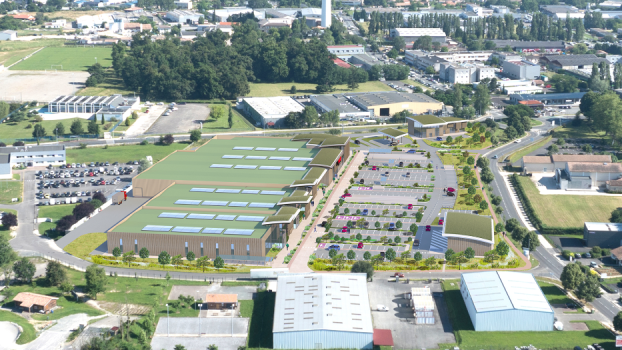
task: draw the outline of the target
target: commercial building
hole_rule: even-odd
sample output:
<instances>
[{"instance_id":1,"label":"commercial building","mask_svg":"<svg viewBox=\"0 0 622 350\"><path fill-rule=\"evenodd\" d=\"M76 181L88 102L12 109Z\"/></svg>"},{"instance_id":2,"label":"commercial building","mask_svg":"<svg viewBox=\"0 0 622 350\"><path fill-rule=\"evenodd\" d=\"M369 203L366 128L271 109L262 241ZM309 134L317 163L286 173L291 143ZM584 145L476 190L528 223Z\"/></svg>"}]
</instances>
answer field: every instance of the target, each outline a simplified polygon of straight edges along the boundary
<instances>
[{"instance_id":1,"label":"commercial building","mask_svg":"<svg viewBox=\"0 0 622 350\"><path fill-rule=\"evenodd\" d=\"M552 172L556 169L565 169L569 163L593 163L598 164L607 163L611 163L612 160L610 155L567 155L555 154L557 155L545 156L524 156L521 161L523 169L523 172L529 173L540 172Z\"/></svg>"},{"instance_id":2,"label":"commercial building","mask_svg":"<svg viewBox=\"0 0 622 350\"><path fill-rule=\"evenodd\" d=\"M565 51L566 47L566 43L563 41L532 41L510 40L489 40L495 43L497 49L506 48L504 47L508 46L514 50L521 52L539 52L543 50L545 52L558 52Z\"/></svg>"},{"instance_id":3,"label":"commercial building","mask_svg":"<svg viewBox=\"0 0 622 350\"><path fill-rule=\"evenodd\" d=\"M319 113L326 113L335 110L339 111L340 120L353 120L370 119L370 111L366 111L361 109L352 103L350 101L346 95L342 94L335 94L331 95L325 94L327 95L314 95L309 99Z\"/></svg>"},{"instance_id":4,"label":"commercial building","mask_svg":"<svg viewBox=\"0 0 622 350\"><path fill-rule=\"evenodd\" d=\"M260 29L264 32L268 32L273 28L277 29L286 27L290 29L295 18L289 17L283 18L272 18L264 19L260 20L258 24Z\"/></svg>"},{"instance_id":5,"label":"commercial building","mask_svg":"<svg viewBox=\"0 0 622 350\"><path fill-rule=\"evenodd\" d=\"M390 38L400 37L404 38L405 42L408 43L413 42L420 38L420 37L427 36L431 37L433 42L445 43L446 39L446 35L441 28L395 28L390 30Z\"/></svg>"},{"instance_id":6,"label":"commercial building","mask_svg":"<svg viewBox=\"0 0 622 350\"><path fill-rule=\"evenodd\" d=\"M477 256L482 256L487 252L494 248L494 222L491 217L487 216L450 211L445 211L442 236L447 239L447 248L452 249L457 252L462 251L470 247L474 250Z\"/></svg>"},{"instance_id":7,"label":"commercial building","mask_svg":"<svg viewBox=\"0 0 622 350\"><path fill-rule=\"evenodd\" d=\"M31 313L47 313L55 307L56 307L58 298L34 293L26 292L19 292L13 299L14 306L23 311Z\"/></svg>"},{"instance_id":8,"label":"commercial building","mask_svg":"<svg viewBox=\"0 0 622 350\"><path fill-rule=\"evenodd\" d=\"M366 70L370 70L374 65L383 65L384 63L385 62L379 60L372 56L370 56L365 53L361 54L355 54L349 57L348 61L352 64L358 67L362 68Z\"/></svg>"},{"instance_id":9,"label":"commercial building","mask_svg":"<svg viewBox=\"0 0 622 350\"><path fill-rule=\"evenodd\" d=\"M509 94L507 95L516 94L526 95L529 94L536 94L543 93L544 89L540 86L528 85L530 86L510 86L506 87L503 89L504 93ZM519 103L526 102L524 101L520 101Z\"/></svg>"},{"instance_id":10,"label":"commercial building","mask_svg":"<svg viewBox=\"0 0 622 350\"><path fill-rule=\"evenodd\" d=\"M551 156L524 156L521 160L524 173L545 172L555 172L555 177L559 189L566 190L577 190L596 189L600 187L616 190L617 183L622 177L622 163L611 163L611 156L607 155L553 155Z\"/></svg>"},{"instance_id":11,"label":"commercial building","mask_svg":"<svg viewBox=\"0 0 622 350\"><path fill-rule=\"evenodd\" d=\"M552 331L555 320L554 312L532 274L506 271L488 271L486 272L463 273L461 277L460 291L472 322L475 331Z\"/></svg>"},{"instance_id":12,"label":"commercial building","mask_svg":"<svg viewBox=\"0 0 622 350\"><path fill-rule=\"evenodd\" d=\"M529 61L522 60L520 61L504 61L502 65L504 75L505 75L513 79L538 79L540 76L540 65L529 62Z\"/></svg>"},{"instance_id":13,"label":"commercial building","mask_svg":"<svg viewBox=\"0 0 622 350\"><path fill-rule=\"evenodd\" d=\"M436 100L422 93L412 94L396 92L368 92L366 93L347 93L345 94L351 103L364 111L370 112L370 117L375 118L387 118L392 116L396 113L406 110L413 114L434 113L443 109L443 103Z\"/></svg>"},{"instance_id":14,"label":"commercial building","mask_svg":"<svg viewBox=\"0 0 622 350\"><path fill-rule=\"evenodd\" d=\"M458 118L450 117L439 117L432 115L415 115L411 117L407 117L408 129L408 133L413 136L422 138L443 136L445 135L464 131L469 121Z\"/></svg>"},{"instance_id":15,"label":"commercial building","mask_svg":"<svg viewBox=\"0 0 622 350\"><path fill-rule=\"evenodd\" d=\"M0 41L15 40L17 39L17 31L9 30L3 30L5 31L0 31Z\"/></svg>"},{"instance_id":16,"label":"commercial building","mask_svg":"<svg viewBox=\"0 0 622 350\"><path fill-rule=\"evenodd\" d=\"M238 294L207 294L205 298L206 309L211 310L229 310L236 309L238 304Z\"/></svg>"},{"instance_id":17,"label":"commercial building","mask_svg":"<svg viewBox=\"0 0 622 350\"><path fill-rule=\"evenodd\" d=\"M111 96L80 96L62 95L57 97L48 103L48 113L96 113L106 107L110 108L133 109L137 109L140 103L140 97L124 97L120 94L116 94Z\"/></svg>"},{"instance_id":18,"label":"commercial building","mask_svg":"<svg viewBox=\"0 0 622 350\"><path fill-rule=\"evenodd\" d=\"M12 178L12 167L27 167L37 166L58 165L65 164L66 154L64 145L48 145L32 146L20 146L0 147L0 179L8 179Z\"/></svg>"},{"instance_id":19,"label":"commercial building","mask_svg":"<svg viewBox=\"0 0 622 350\"><path fill-rule=\"evenodd\" d=\"M171 22L177 23L190 24L194 24L198 23L200 18L205 16L203 14L196 12L184 10L173 10L167 12L165 16L166 19Z\"/></svg>"},{"instance_id":20,"label":"commercial building","mask_svg":"<svg viewBox=\"0 0 622 350\"><path fill-rule=\"evenodd\" d=\"M285 117L291 112L297 113L304 111L304 106L295 99L290 97L282 96L276 97L254 98L244 98L238 107L245 111L248 114L255 120L257 126L265 127L268 126L282 126Z\"/></svg>"},{"instance_id":21,"label":"commercial building","mask_svg":"<svg viewBox=\"0 0 622 350\"><path fill-rule=\"evenodd\" d=\"M124 251L138 251L145 246L154 256L165 250L170 254L186 256L191 250L198 257L207 256L212 259L219 255L228 262L245 262L262 264L266 262L266 254L274 244L284 247L288 237L304 217L311 215L311 198L315 196L321 183L330 185L350 154L349 137L338 137L324 134L298 135L293 141L281 138L216 136L194 151L176 151L134 178L132 182L134 197L151 198L141 208L107 231L108 253L117 247Z\"/></svg>"},{"instance_id":22,"label":"commercial building","mask_svg":"<svg viewBox=\"0 0 622 350\"><path fill-rule=\"evenodd\" d=\"M530 94L525 95L523 94L513 94L509 95L509 98L512 103L516 104L520 101L533 100L539 101L546 105L555 104L574 104L579 103L581 99L585 94L585 92L578 92L574 93L556 93L538 94L534 95Z\"/></svg>"},{"instance_id":23,"label":"commercial building","mask_svg":"<svg viewBox=\"0 0 622 350\"><path fill-rule=\"evenodd\" d=\"M254 13L253 9L247 7L238 7L225 7L221 9L217 9L209 12L215 16L216 22L227 22L230 17L236 15L244 15ZM255 16L258 18L260 17Z\"/></svg>"},{"instance_id":24,"label":"commercial building","mask_svg":"<svg viewBox=\"0 0 622 350\"><path fill-rule=\"evenodd\" d=\"M446 63L441 63L439 74L440 79L447 81L453 84L471 84L487 78L491 79L495 77L495 69L488 66L463 63L457 63L450 62Z\"/></svg>"},{"instance_id":25,"label":"commercial building","mask_svg":"<svg viewBox=\"0 0 622 350\"><path fill-rule=\"evenodd\" d=\"M550 55L542 57L542 62L549 65L552 69L556 70L561 69L568 70L572 69L579 70L589 70L591 73L592 66L594 63L599 64L602 62L608 63L608 59L599 57L593 54L582 54L580 55Z\"/></svg>"},{"instance_id":26,"label":"commercial building","mask_svg":"<svg viewBox=\"0 0 622 350\"><path fill-rule=\"evenodd\" d=\"M602 248L617 248L622 246L622 224L618 223L611 223L585 222L584 225L583 239L586 246L591 247L598 246Z\"/></svg>"},{"instance_id":27,"label":"commercial building","mask_svg":"<svg viewBox=\"0 0 622 350\"><path fill-rule=\"evenodd\" d=\"M335 55L340 58L345 59L349 59L352 55L365 54L365 49L363 45L331 45L326 47L330 53Z\"/></svg>"},{"instance_id":28,"label":"commercial building","mask_svg":"<svg viewBox=\"0 0 622 350\"><path fill-rule=\"evenodd\" d=\"M433 66L437 72L440 70L440 64L445 62L460 63L472 63L489 61L493 51L467 51L441 52L429 53L417 50L405 50L405 61L410 64L418 68L423 69L427 68L429 66Z\"/></svg>"},{"instance_id":29,"label":"commercial building","mask_svg":"<svg viewBox=\"0 0 622 350\"><path fill-rule=\"evenodd\" d=\"M420 52L411 50L406 50L405 61L419 69L425 70L428 67L432 67L435 72L439 72L441 64L450 62L436 55L422 54Z\"/></svg>"},{"instance_id":30,"label":"commercial building","mask_svg":"<svg viewBox=\"0 0 622 350\"><path fill-rule=\"evenodd\" d=\"M310 274L282 274L277 277L278 286L274 311L273 336L273 349L315 349L319 347L329 349L373 349L373 328L367 289L367 274Z\"/></svg>"}]
</instances>

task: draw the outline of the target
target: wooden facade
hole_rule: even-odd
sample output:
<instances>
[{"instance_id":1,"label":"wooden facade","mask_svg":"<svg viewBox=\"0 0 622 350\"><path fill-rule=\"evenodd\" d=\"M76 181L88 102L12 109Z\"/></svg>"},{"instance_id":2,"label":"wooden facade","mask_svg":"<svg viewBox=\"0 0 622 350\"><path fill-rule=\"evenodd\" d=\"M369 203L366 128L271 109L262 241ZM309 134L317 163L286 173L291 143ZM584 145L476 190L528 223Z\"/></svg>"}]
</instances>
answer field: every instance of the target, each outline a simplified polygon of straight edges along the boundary
<instances>
[{"instance_id":1,"label":"wooden facade","mask_svg":"<svg viewBox=\"0 0 622 350\"><path fill-rule=\"evenodd\" d=\"M475 256L483 256L485 252L487 252L494 249L494 243L486 243L480 240L470 239L467 238L447 237L448 249L452 249L456 252L460 252L465 250L466 248L471 247L475 252Z\"/></svg>"}]
</instances>

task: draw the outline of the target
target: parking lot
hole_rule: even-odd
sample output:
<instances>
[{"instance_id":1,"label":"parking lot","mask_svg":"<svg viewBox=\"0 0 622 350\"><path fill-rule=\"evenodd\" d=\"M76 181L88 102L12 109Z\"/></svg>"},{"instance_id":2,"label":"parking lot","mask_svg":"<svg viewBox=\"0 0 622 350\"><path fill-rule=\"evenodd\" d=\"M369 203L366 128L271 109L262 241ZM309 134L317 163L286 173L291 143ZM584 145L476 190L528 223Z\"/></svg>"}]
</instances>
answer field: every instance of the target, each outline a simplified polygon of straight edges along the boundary
<instances>
[{"instance_id":1,"label":"parking lot","mask_svg":"<svg viewBox=\"0 0 622 350\"><path fill-rule=\"evenodd\" d=\"M169 116L161 115L145 134L152 134L185 133L201 127L201 122L205 122L209 115L210 110L206 104L178 104L174 107L178 109L172 111Z\"/></svg>"},{"instance_id":2,"label":"parking lot","mask_svg":"<svg viewBox=\"0 0 622 350\"><path fill-rule=\"evenodd\" d=\"M386 246L367 244L364 245L363 248L358 248L356 244L342 244L320 243L317 248L315 252L316 257L324 259L330 259L328 246L332 246L337 245L340 247L337 253L342 253L345 255L350 250L354 251L357 254L355 260L364 260L364 252L370 252L372 256L380 254L386 252L390 247L397 253L397 257L401 253L407 250L407 247L393 246Z\"/></svg>"},{"instance_id":3,"label":"parking lot","mask_svg":"<svg viewBox=\"0 0 622 350\"><path fill-rule=\"evenodd\" d=\"M403 278L398 283L381 278L375 278L373 282L367 284L372 312L373 322L377 327L392 330L395 349L436 349L440 343L455 343L456 341L449 319L446 304L444 300L441 285L436 280L431 282L425 281L412 281L407 284ZM434 314L435 324L415 325L414 312L405 294L411 293L411 288L421 288L429 287L434 296L435 306ZM377 311L378 304L388 308L388 312Z\"/></svg>"},{"instance_id":4,"label":"parking lot","mask_svg":"<svg viewBox=\"0 0 622 350\"><path fill-rule=\"evenodd\" d=\"M412 209L409 210L407 205L402 206L390 205L382 205L360 204L344 204L340 209L340 214L345 215L344 210L346 207L349 211L349 215L355 215L357 210L361 210L362 213L364 209L368 209L368 215L377 216L381 216L384 209L389 210L389 215L392 215L393 213L400 214L407 213L406 217L407 216L415 216L418 210L422 206L412 206ZM372 211L376 211L376 215L373 215Z\"/></svg>"},{"instance_id":5,"label":"parking lot","mask_svg":"<svg viewBox=\"0 0 622 350\"><path fill-rule=\"evenodd\" d=\"M415 183L425 184L426 185L430 183L432 174L426 170L408 169L393 169L379 168L375 171L370 169L359 171L359 176L354 180L359 182L363 179L365 184L369 184L372 182L377 185L384 184L407 186L411 186Z\"/></svg>"}]
</instances>

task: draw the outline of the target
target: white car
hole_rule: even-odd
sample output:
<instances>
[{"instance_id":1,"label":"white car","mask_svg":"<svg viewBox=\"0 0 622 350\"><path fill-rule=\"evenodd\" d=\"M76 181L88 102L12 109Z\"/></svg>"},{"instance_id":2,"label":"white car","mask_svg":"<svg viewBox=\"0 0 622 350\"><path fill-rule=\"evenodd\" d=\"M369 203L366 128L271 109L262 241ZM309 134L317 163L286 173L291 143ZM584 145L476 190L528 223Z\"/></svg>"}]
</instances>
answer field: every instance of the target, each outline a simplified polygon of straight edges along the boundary
<instances>
[{"instance_id":1,"label":"white car","mask_svg":"<svg viewBox=\"0 0 622 350\"><path fill-rule=\"evenodd\" d=\"M521 141L521 139L518 139L513 142L517 143L520 143Z\"/></svg>"},{"instance_id":2,"label":"white car","mask_svg":"<svg viewBox=\"0 0 622 350\"><path fill-rule=\"evenodd\" d=\"M377 304L377 311L383 312L387 312L389 311L388 307L379 304L378 306Z\"/></svg>"}]
</instances>

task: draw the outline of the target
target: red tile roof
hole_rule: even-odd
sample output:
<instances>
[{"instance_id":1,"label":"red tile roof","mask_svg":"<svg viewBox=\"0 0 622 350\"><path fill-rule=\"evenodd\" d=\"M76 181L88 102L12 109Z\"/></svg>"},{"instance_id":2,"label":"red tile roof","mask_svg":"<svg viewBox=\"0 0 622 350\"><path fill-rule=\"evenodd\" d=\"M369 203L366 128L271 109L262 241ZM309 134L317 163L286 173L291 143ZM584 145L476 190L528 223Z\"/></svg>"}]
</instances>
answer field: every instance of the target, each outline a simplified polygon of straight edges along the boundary
<instances>
[{"instance_id":1,"label":"red tile roof","mask_svg":"<svg viewBox=\"0 0 622 350\"><path fill-rule=\"evenodd\" d=\"M519 104L526 105L543 105L543 103L539 101L533 100L528 100L524 101L519 101Z\"/></svg>"},{"instance_id":2,"label":"red tile roof","mask_svg":"<svg viewBox=\"0 0 622 350\"><path fill-rule=\"evenodd\" d=\"M344 68L350 68L350 65L346 62L338 58L333 59L333 61L336 65L337 65Z\"/></svg>"},{"instance_id":3,"label":"red tile roof","mask_svg":"<svg viewBox=\"0 0 622 350\"><path fill-rule=\"evenodd\" d=\"M373 332L373 341L374 345L379 346L394 346L391 330L385 329L374 329Z\"/></svg>"},{"instance_id":4,"label":"red tile roof","mask_svg":"<svg viewBox=\"0 0 622 350\"><path fill-rule=\"evenodd\" d=\"M20 292L14 297L13 301L21 302L20 306L23 307L29 308L33 305L46 306L51 300L57 300L58 298L27 292Z\"/></svg>"},{"instance_id":5,"label":"red tile roof","mask_svg":"<svg viewBox=\"0 0 622 350\"><path fill-rule=\"evenodd\" d=\"M10 16L16 19L35 20L35 17L31 15L25 14L15 14Z\"/></svg>"}]
</instances>

